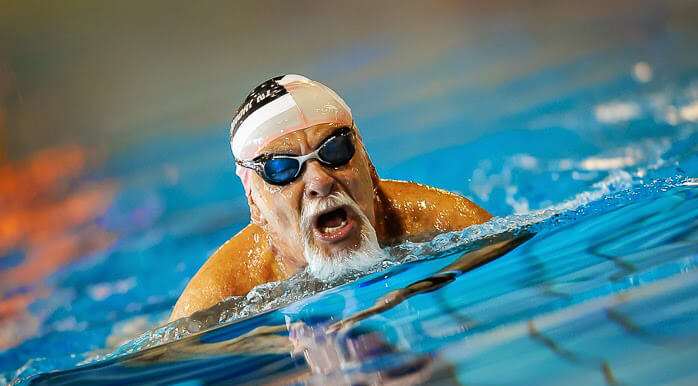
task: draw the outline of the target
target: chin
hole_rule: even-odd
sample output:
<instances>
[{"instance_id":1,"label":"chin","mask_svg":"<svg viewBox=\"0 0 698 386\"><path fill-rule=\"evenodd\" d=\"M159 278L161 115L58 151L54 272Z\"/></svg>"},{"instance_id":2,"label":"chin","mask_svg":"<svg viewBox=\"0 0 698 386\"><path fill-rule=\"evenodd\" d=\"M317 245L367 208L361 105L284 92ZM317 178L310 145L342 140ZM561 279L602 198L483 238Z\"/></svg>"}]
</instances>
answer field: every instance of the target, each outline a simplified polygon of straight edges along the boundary
<instances>
[{"instance_id":1,"label":"chin","mask_svg":"<svg viewBox=\"0 0 698 386\"><path fill-rule=\"evenodd\" d=\"M336 249L328 253L322 251L318 248L312 245L306 245L305 250L305 257L308 264L307 268L310 274L315 277L322 280L329 280L338 278L349 272L361 272L367 270L386 257L385 253L380 247L376 239L374 242L369 239L364 239L357 249L348 248Z\"/></svg>"}]
</instances>

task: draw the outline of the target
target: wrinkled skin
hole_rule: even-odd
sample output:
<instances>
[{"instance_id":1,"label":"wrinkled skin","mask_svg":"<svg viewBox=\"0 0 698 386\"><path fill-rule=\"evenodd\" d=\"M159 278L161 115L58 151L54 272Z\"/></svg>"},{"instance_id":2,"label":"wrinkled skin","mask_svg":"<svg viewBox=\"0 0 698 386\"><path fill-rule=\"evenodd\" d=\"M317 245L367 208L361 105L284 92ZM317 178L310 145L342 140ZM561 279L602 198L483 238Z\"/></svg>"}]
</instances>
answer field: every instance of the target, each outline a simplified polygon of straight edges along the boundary
<instances>
[{"instance_id":1,"label":"wrinkled skin","mask_svg":"<svg viewBox=\"0 0 698 386\"><path fill-rule=\"evenodd\" d=\"M260 227L274 240L272 244L285 272L291 274L306 265L303 255L303 247L299 235L304 231L301 227L300 216L304 204L312 200L319 200L336 191L342 191L348 194L358 205L370 221L372 226L376 228L374 201L376 180L372 179L369 161L363 149L359 148L348 164L335 168L331 168L321 165L316 159L306 162L303 172L294 183L282 186L267 185L255 172L252 176L251 193L249 200L252 222ZM272 142L263 149L261 153L290 154L298 155L311 153L338 129L336 125L319 125L288 134ZM360 229L355 227L348 238L337 243L324 243L316 240L322 251L329 255L332 251L357 248L360 241Z\"/></svg>"},{"instance_id":2,"label":"wrinkled skin","mask_svg":"<svg viewBox=\"0 0 698 386\"><path fill-rule=\"evenodd\" d=\"M468 226L485 222L492 217L489 213L462 196L438 189L410 182L379 179L361 142L355 139L356 153L348 164L335 168L323 166L316 160L307 161L300 177L288 185L276 186L268 184L255 173L251 173L251 191L248 198L252 222L217 250L191 280L178 300L170 319L175 320L211 306L230 296L243 295L257 285L287 278L306 265L301 235L300 215L304 205L311 200L321 199L335 191L344 191L355 201L374 227L381 247L404 241L425 241L437 234L462 229ZM334 125L322 124L287 134L269 143L260 153L308 154L313 151L338 128ZM357 248L359 228L355 227L348 236L339 242L331 243L314 240L323 252Z\"/></svg>"}]
</instances>

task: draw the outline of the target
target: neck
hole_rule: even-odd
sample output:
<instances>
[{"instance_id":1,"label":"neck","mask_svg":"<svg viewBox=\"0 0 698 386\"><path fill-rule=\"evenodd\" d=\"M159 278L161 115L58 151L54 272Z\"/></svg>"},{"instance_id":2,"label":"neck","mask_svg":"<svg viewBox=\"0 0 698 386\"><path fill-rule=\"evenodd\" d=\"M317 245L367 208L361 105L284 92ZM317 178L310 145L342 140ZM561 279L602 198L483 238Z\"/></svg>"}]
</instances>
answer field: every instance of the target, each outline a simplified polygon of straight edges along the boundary
<instances>
[{"instance_id":1,"label":"neck","mask_svg":"<svg viewBox=\"0 0 698 386\"><path fill-rule=\"evenodd\" d=\"M276 260L284 275L286 279L287 278L306 267L307 263L303 260L302 261L292 256L280 254L278 249L272 246L273 252Z\"/></svg>"},{"instance_id":2,"label":"neck","mask_svg":"<svg viewBox=\"0 0 698 386\"><path fill-rule=\"evenodd\" d=\"M380 184L376 185L375 192L374 208L376 216L376 222L375 227L378 240L381 247L396 245L408 240L409 235L407 234L405 225L403 219L402 207L399 205L393 205Z\"/></svg>"},{"instance_id":3,"label":"neck","mask_svg":"<svg viewBox=\"0 0 698 386\"><path fill-rule=\"evenodd\" d=\"M303 251L294 251L289 247L278 243L279 237L275 243L275 238L271 236L268 229L263 228L266 239L266 243L284 279L288 278L300 270L304 268L307 264L303 258ZM281 251L293 251L290 253L284 253ZM297 256L301 256L300 260Z\"/></svg>"},{"instance_id":4,"label":"neck","mask_svg":"<svg viewBox=\"0 0 698 386\"><path fill-rule=\"evenodd\" d=\"M380 246L384 247L391 244L389 241L395 237L394 231L391 225L393 222L394 216L392 208L388 205L388 201L379 185L375 189L374 209L375 217L375 227L376 233Z\"/></svg>"}]
</instances>

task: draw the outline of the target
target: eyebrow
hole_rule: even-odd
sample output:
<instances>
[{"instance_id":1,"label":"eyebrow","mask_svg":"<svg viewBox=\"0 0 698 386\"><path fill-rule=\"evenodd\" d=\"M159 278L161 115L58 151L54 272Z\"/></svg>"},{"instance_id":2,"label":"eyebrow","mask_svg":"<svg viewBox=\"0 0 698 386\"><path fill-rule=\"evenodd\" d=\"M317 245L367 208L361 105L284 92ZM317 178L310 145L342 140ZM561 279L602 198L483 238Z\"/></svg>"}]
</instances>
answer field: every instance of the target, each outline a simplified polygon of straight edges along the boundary
<instances>
[{"instance_id":1,"label":"eyebrow","mask_svg":"<svg viewBox=\"0 0 698 386\"><path fill-rule=\"evenodd\" d=\"M332 132L323 138L319 143L315 149L319 148L323 144L333 137L340 135L343 132L349 128L347 126L343 126L341 127L335 128Z\"/></svg>"}]
</instances>

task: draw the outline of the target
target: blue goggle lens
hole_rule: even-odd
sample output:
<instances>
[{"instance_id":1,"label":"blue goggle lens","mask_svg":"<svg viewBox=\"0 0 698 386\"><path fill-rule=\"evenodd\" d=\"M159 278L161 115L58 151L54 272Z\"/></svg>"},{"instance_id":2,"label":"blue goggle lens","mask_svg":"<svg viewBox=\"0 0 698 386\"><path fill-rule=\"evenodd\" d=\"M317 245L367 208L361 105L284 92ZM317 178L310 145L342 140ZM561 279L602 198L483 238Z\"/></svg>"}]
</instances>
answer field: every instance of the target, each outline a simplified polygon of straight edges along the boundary
<instances>
[{"instance_id":1,"label":"blue goggle lens","mask_svg":"<svg viewBox=\"0 0 698 386\"><path fill-rule=\"evenodd\" d=\"M280 185L286 184L294 179L299 171L300 165L299 161L291 158L274 158L264 162L264 176L266 181L273 184Z\"/></svg>"}]
</instances>

